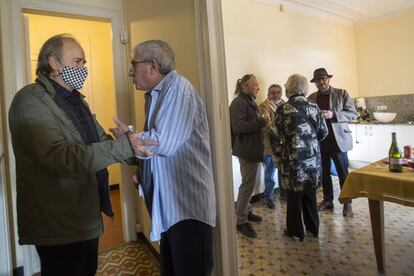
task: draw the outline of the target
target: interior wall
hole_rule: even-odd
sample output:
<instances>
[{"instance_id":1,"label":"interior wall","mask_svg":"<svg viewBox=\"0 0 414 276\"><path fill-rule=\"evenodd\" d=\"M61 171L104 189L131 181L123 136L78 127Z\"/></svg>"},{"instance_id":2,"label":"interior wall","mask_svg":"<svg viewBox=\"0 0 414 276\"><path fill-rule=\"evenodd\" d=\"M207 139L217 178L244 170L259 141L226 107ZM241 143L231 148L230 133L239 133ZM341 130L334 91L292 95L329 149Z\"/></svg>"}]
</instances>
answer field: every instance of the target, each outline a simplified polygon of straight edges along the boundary
<instances>
[{"instance_id":1,"label":"interior wall","mask_svg":"<svg viewBox=\"0 0 414 276\"><path fill-rule=\"evenodd\" d=\"M388 17L357 25L355 29L356 52L357 56L358 74L360 97L408 94L414 93L414 80L413 76L414 68L414 10L411 10L398 15Z\"/></svg>"},{"instance_id":2,"label":"interior wall","mask_svg":"<svg viewBox=\"0 0 414 276\"><path fill-rule=\"evenodd\" d=\"M195 23L194 0L181 0L169 1L155 0L151 1L143 0L126 0L126 14L130 36L131 58L133 55L133 47L138 43L153 39L160 39L169 43L175 53L177 71L188 79L198 91L200 86ZM135 115L135 124L138 129L142 129L144 122L144 106L143 93L134 91ZM138 219L142 223L144 235L149 239L150 221L145 206L140 199ZM153 244L157 247L157 244Z\"/></svg>"},{"instance_id":3,"label":"interior wall","mask_svg":"<svg viewBox=\"0 0 414 276\"><path fill-rule=\"evenodd\" d=\"M233 97L235 84L237 79L248 73L253 73L258 77L261 91L258 96L257 103L263 101L266 97L268 86L273 83L278 83L283 86L290 75L296 73L302 74L311 80L314 69L325 66L329 73L334 75L331 81L332 86L346 89L354 97L359 95L357 82L355 44L353 27L334 23L321 19L300 14L289 10L289 6L285 4L285 12L279 11L279 7L258 1L244 0L227 0L222 2L227 70L227 78L229 86L228 96L230 102ZM309 83L310 92L317 90L313 84Z\"/></svg>"},{"instance_id":4,"label":"interior wall","mask_svg":"<svg viewBox=\"0 0 414 276\"><path fill-rule=\"evenodd\" d=\"M358 96L354 32L353 27L334 23L321 19L304 15L290 11L288 5L285 5L285 11L281 12L278 6L267 4L260 1L242 0L222 0L228 88L227 95L230 103L234 97L235 82L245 74L254 73L259 81L260 89L256 102L260 103L267 97L267 88L274 83L278 83L283 87L290 75L297 73L311 79L316 68L325 67L329 73L334 75L331 81L332 86L346 89L354 97ZM234 197L236 200L240 182L240 176L238 160L233 157L233 181ZM260 184L254 193L263 192L263 176L258 176ZM317 91L313 83L309 83L309 92Z\"/></svg>"}]
</instances>

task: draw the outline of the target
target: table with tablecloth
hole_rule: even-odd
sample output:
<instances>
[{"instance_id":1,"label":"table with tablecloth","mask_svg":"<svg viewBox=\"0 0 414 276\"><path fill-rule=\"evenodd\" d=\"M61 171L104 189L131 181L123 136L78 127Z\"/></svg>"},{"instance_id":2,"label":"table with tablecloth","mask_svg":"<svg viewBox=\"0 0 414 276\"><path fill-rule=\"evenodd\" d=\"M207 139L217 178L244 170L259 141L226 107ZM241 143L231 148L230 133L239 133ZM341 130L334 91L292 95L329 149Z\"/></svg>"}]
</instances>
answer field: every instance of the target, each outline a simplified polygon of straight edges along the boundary
<instances>
[{"instance_id":1,"label":"table with tablecloth","mask_svg":"<svg viewBox=\"0 0 414 276\"><path fill-rule=\"evenodd\" d=\"M408 206L414 207L414 170L407 167L403 167L403 173L390 172L387 165L383 161L379 161L362 168L351 171L347 177L338 200L343 203L350 199L361 197L368 198L370 214L374 245L378 270L384 271L385 260L384 247L384 206L383 202L386 201Z\"/></svg>"}]
</instances>

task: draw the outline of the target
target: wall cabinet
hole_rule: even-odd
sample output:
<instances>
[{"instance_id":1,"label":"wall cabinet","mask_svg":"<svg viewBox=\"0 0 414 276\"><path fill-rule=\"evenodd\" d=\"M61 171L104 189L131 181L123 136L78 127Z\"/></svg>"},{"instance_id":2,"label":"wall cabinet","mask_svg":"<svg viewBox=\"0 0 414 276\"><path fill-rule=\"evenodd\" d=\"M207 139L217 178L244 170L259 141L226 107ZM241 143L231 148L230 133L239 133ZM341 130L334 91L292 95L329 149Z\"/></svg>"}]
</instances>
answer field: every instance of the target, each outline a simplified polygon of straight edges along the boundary
<instances>
[{"instance_id":1,"label":"wall cabinet","mask_svg":"<svg viewBox=\"0 0 414 276\"><path fill-rule=\"evenodd\" d=\"M397 141L402 151L404 145L414 145L414 126L408 125L380 124L350 124L350 128L352 132L353 140L353 148L348 154L349 164L351 168L357 168L367 164L384 158L388 156L388 151L391 144L391 132L397 132Z\"/></svg>"}]
</instances>

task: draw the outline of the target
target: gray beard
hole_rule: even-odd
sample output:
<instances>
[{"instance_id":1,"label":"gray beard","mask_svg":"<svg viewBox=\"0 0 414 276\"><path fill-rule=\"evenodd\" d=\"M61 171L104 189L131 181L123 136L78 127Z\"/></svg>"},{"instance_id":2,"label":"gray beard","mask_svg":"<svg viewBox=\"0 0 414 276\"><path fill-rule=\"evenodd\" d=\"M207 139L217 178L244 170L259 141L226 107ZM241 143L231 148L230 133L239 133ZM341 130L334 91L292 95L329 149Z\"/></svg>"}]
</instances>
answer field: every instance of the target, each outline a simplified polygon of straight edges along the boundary
<instances>
[{"instance_id":1,"label":"gray beard","mask_svg":"<svg viewBox=\"0 0 414 276\"><path fill-rule=\"evenodd\" d=\"M319 92L324 95L327 95L328 94L330 90L330 86L329 86L325 89L321 88L323 89L319 89Z\"/></svg>"}]
</instances>

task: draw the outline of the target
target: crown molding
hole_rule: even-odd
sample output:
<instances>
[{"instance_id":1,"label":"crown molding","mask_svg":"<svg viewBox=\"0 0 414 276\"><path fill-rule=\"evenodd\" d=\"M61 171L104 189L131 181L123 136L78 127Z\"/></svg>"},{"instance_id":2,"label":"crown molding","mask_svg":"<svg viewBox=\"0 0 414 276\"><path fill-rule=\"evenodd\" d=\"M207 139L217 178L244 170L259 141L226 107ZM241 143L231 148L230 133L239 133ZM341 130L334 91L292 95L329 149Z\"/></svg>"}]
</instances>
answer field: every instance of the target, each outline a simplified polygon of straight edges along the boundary
<instances>
[{"instance_id":1,"label":"crown molding","mask_svg":"<svg viewBox=\"0 0 414 276\"><path fill-rule=\"evenodd\" d=\"M255 1L262 2L270 5L279 7L283 4L283 11L285 12L291 10L308 16L320 18L327 20L334 23L337 23L348 26L353 26L354 24L353 19L346 15L339 12L335 11L322 7L315 6L314 4L308 3L304 1L296 0L252 0Z\"/></svg>"},{"instance_id":2,"label":"crown molding","mask_svg":"<svg viewBox=\"0 0 414 276\"><path fill-rule=\"evenodd\" d=\"M351 5L350 2L334 0L253 0L276 6L278 6L280 10L282 5L284 11L290 10L310 16L324 19L332 22L350 26L358 25L364 22L369 21L402 13L409 10L414 9L414 1L393 1L386 5L382 4L374 7L364 8L364 5L356 6Z\"/></svg>"}]
</instances>

